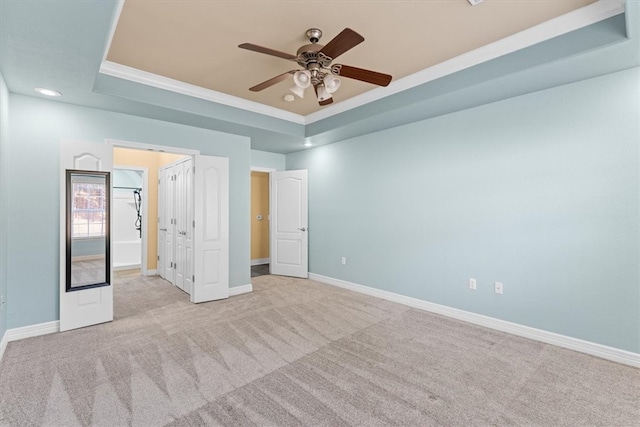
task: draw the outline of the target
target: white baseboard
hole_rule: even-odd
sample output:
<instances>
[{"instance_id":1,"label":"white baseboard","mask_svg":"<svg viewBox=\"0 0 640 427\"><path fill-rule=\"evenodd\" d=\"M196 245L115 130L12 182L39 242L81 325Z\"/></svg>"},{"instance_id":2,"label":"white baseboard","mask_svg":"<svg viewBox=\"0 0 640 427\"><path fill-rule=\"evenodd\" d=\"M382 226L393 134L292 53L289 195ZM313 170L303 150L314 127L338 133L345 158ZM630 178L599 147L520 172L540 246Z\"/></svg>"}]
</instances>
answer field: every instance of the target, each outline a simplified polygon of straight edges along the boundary
<instances>
[{"instance_id":1,"label":"white baseboard","mask_svg":"<svg viewBox=\"0 0 640 427\"><path fill-rule=\"evenodd\" d=\"M3 335L2 340L0 340L0 361L1 361L7 346L8 342L8 338L7 331L5 331L5 333Z\"/></svg>"},{"instance_id":2,"label":"white baseboard","mask_svg":"<svg viewBox=\"0 0 640 427\"><path fill-rule=\"evenodd\" d=\"M157 269L153 269L151 270L147 270L146 275L147 276L154 276L158 274L157 271Z\"/></svg>"},{"instance_id":3,"label":"white baseboard","mask_svg":"<svg viewBox=\"0 0 640 427\"><path fill-rule=\"evenodd\" d=\"M141 268L141 264L129 264L127 265L123 265L113 266L113 271L121 271L125 270L136 269Z\"/></svg>"},{"instance_id":4,"label":"white baseboard","mask_svg":"<svg viewBox=\"0 0 640 427\"><path fill-rule=\"evenodd\" d=\"M252 259L251 262L251 266L267 264L271 263L270 262L270 258L263 258L259 259Z\"/></svg>"},{"instance_id":5,"label":"white baseboard","mask_svg":"<svg viewBox=\"0 0 640 427\"><path fill-rule=\"evenodd\" d=\"M26 338L34 337L47 334L59 332L59 321L52 321L39 324L31 325L23 327L15 328L7 330L6 334L8 335L7 341L10 342Z\"/></svg>"},{"instance_id":6,"label":"white baseboard","mask_svg":"<svg viewBox=\"0 0 640 427\"><path fill-rule=\"evenodd\" d=\"M627 351L551 332L522 325L430 302L358 284L313 273L309 273L309 279L398 303L408 306L453 318L515 335L554 345L631 366L640 367L640 354Z\"/></svg>"},{"instance_id":7,"label":"white baseboard","mask_svg":"<svg viewBox=\"0 0 640 427\"><path fill-rule=\"evenodd\" d=\"M248 284L246 285L238 286L229 288L229 295L230 297L252 292L253 291L252 284Z\"/></svg>"}]
</instances>

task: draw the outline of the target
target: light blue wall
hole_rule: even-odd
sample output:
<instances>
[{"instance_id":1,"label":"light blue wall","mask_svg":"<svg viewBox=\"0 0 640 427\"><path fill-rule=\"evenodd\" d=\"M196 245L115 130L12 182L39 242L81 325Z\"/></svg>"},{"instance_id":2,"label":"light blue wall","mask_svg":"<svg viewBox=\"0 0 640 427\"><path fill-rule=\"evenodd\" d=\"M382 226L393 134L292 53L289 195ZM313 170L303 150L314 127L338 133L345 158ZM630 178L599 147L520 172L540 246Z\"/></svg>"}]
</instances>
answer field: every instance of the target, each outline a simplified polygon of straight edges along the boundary
<instances>
[{"instance_id":1,"label":"light blue wall","mask_svg":"<svg viewBox=\"0 0 640 427\"><path fill-rule=\"evenodd\" d=\"M311 272L634 352L640 352L640 148L640 69L634 69L542 91L288 155L286 169L309 169L309 255ZM493 294L493 281L504 282L504 295ZM478 279L478 290L470 291L467 286L469 277ZM346 256L348 265L341 265L340 257Z\"/></svg>"},{"instance_id":2,"label":"light blue wall","mask_svg":"<svg viewBox=\"0 0 640 427\"><path fill-rule=\"evenodd\" d=\"M251 166L253 167L270 168L278 170L285 170L285 155L276 153L267 152L256 150L251 150Z\"/></svg>"},{"instance_id":3,"label":"light blue wall","mask_svg":"<svg viewBox=\"0 0 640 427\"><path fill-rule=\"evenodd\" d=\"M8 187L7 182L7 167L9 163L7 157L9 118L9 93L3 76L0 72L0 295L6 299L7 293L7 213L6 209L8 201L6 196ZM0 341L6 330L6 308L8 304L0 305Z\"/></svg>"},{"instance_id":4,"label":"light blue wall","mask_svg":"<svg viewBox=\"0 0 640 427\"><path fill-rule=\"evenodd\" d=\"M101 142L107 138L201 150L201 154L228 157L230 161L230 286L250 284L249 212L250 190L250 138L149 119L11 94L11 124L9 147L11 160L7 172L12 184L7 191L9 221L11 225L8 233L8 298L11 302L8 308L7 327L12 328L55 320L59 318L58 300L59 242L59 157L58 150L60 138Z\"/></svg>"}]
</instances>

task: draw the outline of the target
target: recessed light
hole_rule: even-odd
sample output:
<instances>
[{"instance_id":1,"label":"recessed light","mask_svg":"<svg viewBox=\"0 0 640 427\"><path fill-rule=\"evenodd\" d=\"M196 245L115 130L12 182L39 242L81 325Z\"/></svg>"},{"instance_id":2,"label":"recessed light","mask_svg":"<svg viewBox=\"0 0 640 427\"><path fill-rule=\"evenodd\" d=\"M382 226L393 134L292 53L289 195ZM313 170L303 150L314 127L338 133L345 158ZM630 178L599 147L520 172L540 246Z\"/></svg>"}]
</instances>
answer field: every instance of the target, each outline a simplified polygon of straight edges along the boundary
<instances>
[{"instance_id":1,"label":"recessed light","mask_svg":"<svg viewBox=\"0 0 640 427\"><path fill-rule=\"evenodd\" d=\"M35 88L34 90L39 93L46 96L53 97L57 97L61 96L61 93L58 91L50 89L44 88Z\"/></svg>"},{"instance_id":2,"label":"recessed light","mask_svg":"<svg viewBox=\"0 0 640 427\"><path fill-rule=\"evenodd\" d=\"M306 141L303 145L306 147L311 147L313 145L310 141Z\"/></svg>"},{"instance_id":3,"label":"recessed light","mask_svg":"<svg viewBox=\"0 0 640 427\"><path fill-rule=\"evenodd\" d=\"M291 94L287 94L283 96L283 98L286 102L290 102L294 101L295 97Z\"/></svg>"}]
</instances>

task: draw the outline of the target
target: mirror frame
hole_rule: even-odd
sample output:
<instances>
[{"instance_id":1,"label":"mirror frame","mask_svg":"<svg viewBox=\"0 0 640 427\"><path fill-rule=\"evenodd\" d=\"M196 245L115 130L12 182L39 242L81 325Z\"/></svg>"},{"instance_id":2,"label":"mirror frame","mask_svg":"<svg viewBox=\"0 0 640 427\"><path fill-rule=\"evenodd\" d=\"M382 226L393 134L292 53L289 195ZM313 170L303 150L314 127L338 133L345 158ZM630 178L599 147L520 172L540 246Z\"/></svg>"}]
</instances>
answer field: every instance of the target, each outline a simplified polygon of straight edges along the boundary
<instances>
[{"instance_id":1,"label":"mirror frame","mask_svg":"<svg viewBox=\"0 0 640 427\"><path fill-rule=\"evenodd\" d=\"M111 273L110 250L110 225L111 193L110 172L85 170L66 169L66 235L66 292L70 292L106 286L110 286ZM72 219L71 217L73 200L72 187L72 177L77 175L96 176L104 176L105 180L105 205L106 216L105 227L105 282L96 283L73 287L71 282L72 274Z\"/></svg>"}]
</instances>

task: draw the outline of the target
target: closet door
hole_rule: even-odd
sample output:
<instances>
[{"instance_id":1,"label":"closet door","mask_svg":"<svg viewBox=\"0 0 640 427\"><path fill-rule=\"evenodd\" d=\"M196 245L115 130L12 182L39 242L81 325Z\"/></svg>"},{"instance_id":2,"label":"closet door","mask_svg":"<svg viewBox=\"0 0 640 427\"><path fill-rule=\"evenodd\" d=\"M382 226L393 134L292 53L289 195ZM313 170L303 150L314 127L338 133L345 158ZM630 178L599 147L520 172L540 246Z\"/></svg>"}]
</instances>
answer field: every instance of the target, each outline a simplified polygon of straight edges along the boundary
<instances>
[{"instance_id":1,"label":"closet door","mask_svg":"<svg viewBox=\"0 0 640 427\"><path fill-rule=\"evenodd\" d=\"M164 242L165 248L165 274L164 278L174 284L175 284L174 264L175 260L174 256L175 232L175 217L174 213L175 195L175 182L174 167L170 166L164 170L165 182L165 203L164 216L167 222Z\"/></svg>"},{"instance_id":2,"label":"closet door","mask_svg":"<svg viewBox=\"0 0 640 427\"><path fill-rule=\"evenodd\" d=\"M183 251L184 279L184 291L191 295L193 287L193 265L194 261L193 256L193 230L194 220L193 216L194 198L194 189L193 184L194 180L193 169L193 161L191 158L183 163L184 191L185 196L184 203L185 210L184 213L185 223L183 237L184 253Z\"/></svg>"},{"instance_id":3,"label":"closet door","mask_svg":"<svg viewBox=\"0 0 640 427\"><path fill-rule=\"evenodd\" d=\"M175 253L174 257L175 269L175 285L180 289L185 290L184 278L185 272L185 246L184 242L185 238L186 220L186 205L185 201L186 197L185 190L184 167L184 163L179 163L174 167L175 185L174 208L175 216Z\"/></svg>"},{"instance_id":4,"label":"closet door","mask_svg":"<svg viewBox=\"0 0 640 427\"><path fill-rule=\"evenodd\" d=\"M167 220L165 216L166 193L166 187L164 169L160 168L158 171L158 212L157 255L158 253L157 262L157 273L160 277L165 278L165 263L166 259L165 250L166 250L164 242L166 238Z\"/></svg>"}]
</instances>

